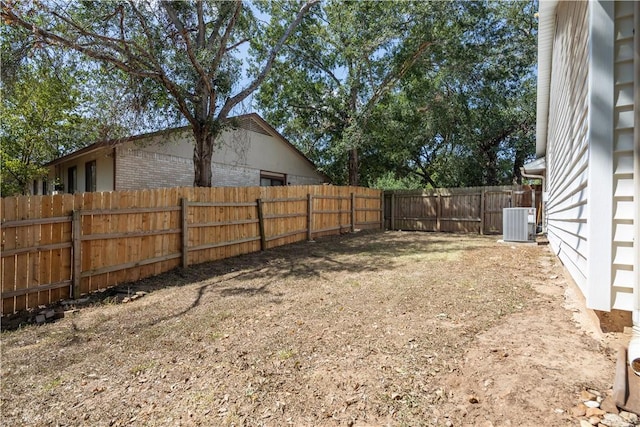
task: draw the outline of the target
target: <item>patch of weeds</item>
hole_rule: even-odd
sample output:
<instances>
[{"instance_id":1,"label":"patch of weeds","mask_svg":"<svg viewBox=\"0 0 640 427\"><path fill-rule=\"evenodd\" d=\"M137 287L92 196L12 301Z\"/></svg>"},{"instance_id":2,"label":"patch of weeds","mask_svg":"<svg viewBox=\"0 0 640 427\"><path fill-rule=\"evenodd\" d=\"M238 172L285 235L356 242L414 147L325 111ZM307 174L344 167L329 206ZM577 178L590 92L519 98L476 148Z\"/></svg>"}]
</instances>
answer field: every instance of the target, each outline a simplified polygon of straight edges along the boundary
<instances>
[{"instance_id":1,"label":"patch of weeds","mask_svg":"<svg viewBox=\"0 0 640 427\"><path fill-rule=\"evenodd\" d=\"M256 392L257 391L250 386L245 390L245 397L247 397L253 400L257 397L255 394Z\"/></svg>"},{"instance_id":2,"label":"patch of weeds","mask_svg":"<svg viewBox=\"0 0 640 427\"><path fill-rule=\"evenodd\" d=\"M217 399L216 395L213 393L207 393L201 392L196 394L193 398L194 402L201 404L210 405L212 405Z\"/></svg>"},{"instance_id":3,"label":"patch of weeds","mask_svg":"<svg viewBox=\"0 0 640 427\"><path fill-rule=\"evenodd\" d=\"M118 300L117 296L113 295L114 296L108 296L103 299L102 298L101 304L104 305L114 305L119 304L119 300Z\"/></svg>"},{"instance_id":4,"label":"patch of weeds","mask_svg":"<svg viewBox=\"0 0 640 427\"><path fill-rule=\"evenodd\" d=\"M215 317L217 321L223 321L228 319L232 317L232 316L231 312L227 311L222 311L218 313L217 313Z\"/></svg>"},{"instance_id":5,"label":"patch of weeds","mask_svg":"<svg viewBox=\"0 0 640 427\"><path fill-rule=\"evenodd\" d=\"M416 395L412 394L408 394L403 396L401 402L408 408L416 408L421 406L421 404L420 400Z\"/></svg>"},{"instance_id":6,"label":"patch of weeds","mask_svg":"<svg viewBox=\"0 0 640 427\"><path fill-rule=\"evenodd\" d=\"M209 333L208 334L208 338L213 341L218 340L224 337L224 335L219 331L213 331Z\"/></svg>"},{"instance_id":7,"label":"patch of weeds","mask_svg":"<svg viewBox=\"0 0 640 427\"><path fill-rule=\"evenodd\" d=\"M43 387L45 391L50 391L58 387L62 384L63 381L62 381L61 377L56 377L56 378L46 383Z\"/></svg>"},{"instance_id":8,"label":"patch of weeds","mask_svg":"<svg viewBox=\"0 0 640 427\"><path fill-rule=\"evenodd\" d=\"M278 351L278 358L282 360L287 360L291 358L296 354L294 350L290 349L283 349Z\"/></svg>"},{"instance_id":9,"label":"patch of weeds","mask_svg":"<svg viewBox=\"0 0 640 427\"><path fill-rule=\"evenodd\" d=\"M137 365L132 367L129 371L132 375L136 376L140 375L145 372L145 371L154 367L156 362L150 361L149 362Z\"/></svg>"}]
</instances>

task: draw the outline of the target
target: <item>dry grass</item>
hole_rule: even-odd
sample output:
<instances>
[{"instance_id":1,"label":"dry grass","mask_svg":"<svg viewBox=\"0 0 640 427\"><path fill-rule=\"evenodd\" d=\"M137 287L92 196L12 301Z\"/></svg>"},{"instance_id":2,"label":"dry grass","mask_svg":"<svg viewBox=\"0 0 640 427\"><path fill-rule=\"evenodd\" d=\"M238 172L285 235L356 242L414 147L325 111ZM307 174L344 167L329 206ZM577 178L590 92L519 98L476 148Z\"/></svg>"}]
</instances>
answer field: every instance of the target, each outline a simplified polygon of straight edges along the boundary
<instances>
[{"instance_id":1,"label":"dry grass","mask_svg":"<svg viewBox=\"0 0 640 427\"><path fill-rule=\"evenodd\" d=\"M498 245L493 237L416 233L363 233L290 246L167 274L137 283L134 288L154 291L130 304L98 304L53 324L2 333L2 425L137 425L144 426L193 425L444 425L445 420L462 420L466 415L459 406L468 384L453 386L477 337L512 316L541 308L545 303L532 287L545 279L535 267L549 254L541 247Z\"/></svg>"}]
</instances>

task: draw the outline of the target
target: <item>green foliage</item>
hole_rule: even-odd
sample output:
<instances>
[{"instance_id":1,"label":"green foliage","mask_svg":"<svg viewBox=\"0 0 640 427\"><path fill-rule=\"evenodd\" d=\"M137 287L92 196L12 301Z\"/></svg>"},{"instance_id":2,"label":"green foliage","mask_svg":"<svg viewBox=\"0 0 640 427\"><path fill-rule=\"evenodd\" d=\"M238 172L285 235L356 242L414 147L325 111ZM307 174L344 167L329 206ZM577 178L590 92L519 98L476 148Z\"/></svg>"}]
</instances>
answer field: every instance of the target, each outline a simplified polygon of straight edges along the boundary
<instances>
[{"instance_id":1,"label":"green foliage","mask_svg":"<svg viewBox=\"0 0 640 427\"><path fill-rule=\"evenodd\" d=\"M445 187L506 184L519 180L519 167L533 154L535 114L535 78L536 40L534 16L535 4L531 2L478 2L466 10L463 22L467 29L449 37L447 48L418 63L403 82L402 90L382 102L376 112L370 131L375 142L367 163L403 174L418 175L425 185Z\"/></svg>"},{"instance_id":2,"label":"green foliage","mask_svg":"<svg viewBox=\"0 0 640 427\"><path fill-rule=\"evenodd\" d=\"M322 166L335 182L358 184L358 153L368 147L366 128L372 111L383 96L394 88L413 63L435 43L436 29L441 27L441 21L455 5L448 2L359 2L327 1L304 20L274 67L274 71L260 91L258 100L269 121L282 128L286 136L296 142L303 151Z\"/></svg>"},{"instance_id":3,"label":"green foliage","mask_svg":"<svg viewBox=\"0 0 640 427\"><path fill-rule=\"evenodd\" d=\"M409 176L399 176L391 171L387 171L384 175L378 176L371 180L370 187L385 190L414 189L420 189L425 188L423 182L416 176L411 175Z\"/></svg>"},{"instance_id":4,"label":"green foliage","mask_svg":"<svg viewBox=\"0 0 640 427\"><path fill-rule=\"evenodd\" d=\"M402 177L411 186L417 178L424 186L462 186L506 183L518 178L519 167L533 152L535 109L535 79L536 39L533 2L483 2L328 2L305 20L281 62L259 93L259 102L268 119L315 161L338 183L347 182L348 153L357 148L359 159L358 172L364 185L386 185L390 177Z\"/></svg>"},{"instance_id":5,"label":"green foliage","mask_svg":"<svg viewBox=\"0 0 640 427\"><path fill-rule=\"evenodd\" d=\"M271 68L272 63L287 38L308 10L320 0L309 0L304 3L290 3L296 8L287 8L291 16L282 16L282 34L275 40L270 40L266 43L254 42L254 48L263 54L262 61L253 63L253 76L246 76L242 73L247 58L238 53L238 48L270 28L257 20L251 7L245 7L242 1L147 1L73 2L12 2L4 4L0 12L4 22L12 27L26 29L34 34L38 43L59 46L100 64L99 72L104 76L114 73L122 78L124 90L121 94L133 113L147 113L142 116L152 125L157 124L157 117L176 117L191 125L195 140L194 156L195 186L211 186L213 145L232 109L249 96L262 82ZM251 77L251 82L242 88L237 83L244 77Z\"/></svg>"},{"instance_id":6,"label":"green foliage","mask_svg":"<svg viewBox=\"0 0 640 427\"><path fill-rule=\"evenodd\" d=\"M46 176L45 163L96 140L100 129L96 122L80 115L79 108L83 102L81 93L78 88L79 75L59 64L50 63L39 66L29 62L16 68L14 78L3 82L0 139L2 184L1 189L2 196L29 193L31 181Z\"/></svg>"},{"instance_id":7,"label":"green foliage","mask_svg":"<svg viewBox=\"0 0 640 427\"><path fill-rule=\"evenodd\" d=\"M359 2L329 0L325 2L257 1L251 4L222 1L156 1L72 2L64 4L45 2L11 2L1 11L6 31L24 31L30 37L3 37L3 126L3 180L24 192L25 182L41 173L42 162L79 144L85 137L92 110L100 110L104 119L132 131L158 129L171 124L191 124L196 142L194 155L195 185L211 185L211 158L216 137L229 122L226 115L260 86L257 101L265 116L336 182L381 186L459 186L500 184L519 180L519 168L534 151L536 32L535 1L453 1ZM25 62L31 67L21 71L29 44L41 47L55 44L64 47L61 72L48 73L41 56ZM55 113L41 114L46 104L55 106ZM44 124L33 117L50 119L50 132ZM32 125L28 127L22 114L30 114ZM91 106L80 94L91 94Z\"/></svg>"}]
</instances>

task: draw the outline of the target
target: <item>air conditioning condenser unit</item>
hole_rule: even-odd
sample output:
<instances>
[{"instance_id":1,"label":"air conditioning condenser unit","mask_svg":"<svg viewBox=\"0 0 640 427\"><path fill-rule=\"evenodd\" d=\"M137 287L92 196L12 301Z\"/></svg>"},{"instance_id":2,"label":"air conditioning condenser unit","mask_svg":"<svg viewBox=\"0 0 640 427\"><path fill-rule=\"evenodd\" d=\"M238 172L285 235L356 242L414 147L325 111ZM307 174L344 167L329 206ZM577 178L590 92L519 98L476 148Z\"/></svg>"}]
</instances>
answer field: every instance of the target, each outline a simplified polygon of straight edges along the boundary
<instances>
[{"instance_id":1,"label":"air conditioning condenser unit","mask_svg":"<svg viewBox=\"0 0 640 427\"><path fill-rule=\"evenodd\" d=\"M503 241L522 242L530 242L535 240L536 230L536 209L528 207L521 207L517 208L503 208Z\"/></svg>"}]
</instances>

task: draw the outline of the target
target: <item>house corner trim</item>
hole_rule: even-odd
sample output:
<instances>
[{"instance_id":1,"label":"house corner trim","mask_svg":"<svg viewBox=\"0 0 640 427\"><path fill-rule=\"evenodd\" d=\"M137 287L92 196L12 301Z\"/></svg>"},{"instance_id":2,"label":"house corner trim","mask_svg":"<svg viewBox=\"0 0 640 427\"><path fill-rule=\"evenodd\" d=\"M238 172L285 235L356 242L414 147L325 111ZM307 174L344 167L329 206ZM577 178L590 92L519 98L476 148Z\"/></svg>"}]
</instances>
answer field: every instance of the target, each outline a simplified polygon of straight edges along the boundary
<instances>
[{"instance_id":1,"label":"house corner trim","mask_svg":"<svg viewBox=\"0 0 640 427\"><path fill-rule=\"evenodd\" d=\"M586 302L588 307L597 310L610 311L612 304L612 267L611 263L612 257L613 202L612 198L613 180L614 97L614 2L598 0L589 3L589 26L590 40L588 116L589 161L588 184L588 261Z\"/></svg>"}]
</instances>

